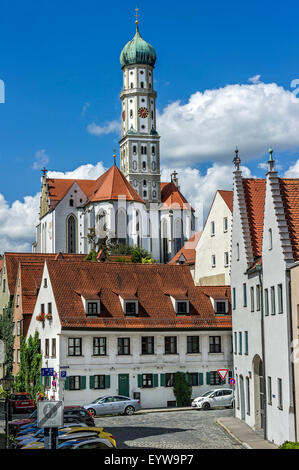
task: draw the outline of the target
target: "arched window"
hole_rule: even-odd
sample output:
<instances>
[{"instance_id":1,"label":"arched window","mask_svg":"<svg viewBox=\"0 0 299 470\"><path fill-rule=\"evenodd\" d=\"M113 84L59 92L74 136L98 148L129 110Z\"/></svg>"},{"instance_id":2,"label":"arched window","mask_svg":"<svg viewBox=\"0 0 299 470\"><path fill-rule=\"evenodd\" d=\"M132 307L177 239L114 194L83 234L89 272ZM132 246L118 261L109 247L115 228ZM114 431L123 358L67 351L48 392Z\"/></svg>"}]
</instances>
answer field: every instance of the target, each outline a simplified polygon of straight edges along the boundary
<instances>
[{"instance_id":1,"label":"arched window","mask_svg":"<svg viewBox=\"0 0 299 470\"><path fill-rule=\"evenodd\" d=\"M162 257L163 263L167 263L169 261L168 250L168 235L167 220L164 219L162 222L161 232L162 238Z\"/></svg>"},{"instance_id":2,"label":"arched window","mask_svg":"<svg viewBox=\"0 0 299 470\"><path fill-rule=\"evenodd\" d=\"M116 236L120 244L126 244L127 242L127 214L125 210L121 208L117 210L116 217Z\"/></svg>"},{"instance_id":3,"label":"arched window","mask_svg":"<svg viewBox=\"0 0 299 470\"><path fill-rule=\"evenodd\" d=\"M182 220L179 218L177 218L174 223L174 233L175 251L176 253L182 248L183 244L183 227Z\"/></svg>"},{"instance_id":4,"label":"arched window","mask_svg":"<svg viewBox=\"0 0 299 470\"><path fill-rule=\"evenodd\" d=\"M101 210L98 215L97 217L98 227L98 235L101 239L105 237L107 233L107 215L106 211L102 210Z\"/></svg>"},{"instance_id":5,"label":"arched window","mask_svg":"<svg viewBox=\"0 0 299 470\"><path fill-rule=\"evenodd\" d=\"M140 247L141 245L141 218L140 211L137 210L136 213L136 224L137 246Z\"/></svg>"},{"instance_id":6,"label":"arched window","mask_svg":"<svg viewBox=\"0 0 299 470\"><path fill-rule=\"evenodd\" d=\"M69 201L69 204L72 208L74 205L74 200L71 198Z\"/></svg>"},{"instance_id":7,"label":"arched window","mask_svg":"<svg viewBox=\"0 0 299 470\"><path fill-rule=\"evenodd\" d=\"M67 252L70 253L76 253L76 220L74 216L70 215L67 220Z\"/></svg>"}]
</instances>

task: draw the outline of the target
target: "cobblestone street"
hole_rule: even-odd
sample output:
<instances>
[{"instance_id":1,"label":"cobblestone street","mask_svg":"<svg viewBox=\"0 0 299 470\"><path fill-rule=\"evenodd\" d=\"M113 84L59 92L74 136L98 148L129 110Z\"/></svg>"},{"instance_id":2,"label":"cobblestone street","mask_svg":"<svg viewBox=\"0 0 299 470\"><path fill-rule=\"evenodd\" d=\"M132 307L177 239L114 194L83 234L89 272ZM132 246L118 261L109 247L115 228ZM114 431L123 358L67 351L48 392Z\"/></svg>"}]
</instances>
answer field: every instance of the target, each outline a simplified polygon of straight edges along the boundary
<instances>
[{"instance_id":1,"label":"cobblestone street","mask_svg":"<svg viewBox=\"0 0 299 470\"><path fill-rule=\"evenodd\" d=\"M222 416L232 416L232 410L226 409L219 410L199 411L160 412L128 416L100 417L95 420L97 426L101 426L114 435L119 449L137 448L152 449L239 449L243 447L227 434L220 426L215 423L216 419Z\"/></svg>"}]
</instances>

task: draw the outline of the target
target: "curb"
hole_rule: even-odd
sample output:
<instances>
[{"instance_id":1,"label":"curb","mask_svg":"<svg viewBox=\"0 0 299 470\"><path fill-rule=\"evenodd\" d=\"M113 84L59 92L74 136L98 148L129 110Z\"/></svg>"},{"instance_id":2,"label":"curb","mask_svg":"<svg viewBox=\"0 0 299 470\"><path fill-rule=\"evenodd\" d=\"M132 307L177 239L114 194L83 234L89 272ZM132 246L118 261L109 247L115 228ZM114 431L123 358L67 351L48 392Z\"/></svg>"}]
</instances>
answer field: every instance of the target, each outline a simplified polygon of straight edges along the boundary
<instances>
[{"instance_id":1,"label":"curb","mask_svg":"<svg viewBox=\"0 0 299 470\"><path fill-rule=\"evenodd\" d=\"M230 431L221 421L217 420L216 419L216 423L220 426L234 439L241 445L245 448L248 449L253 449L250 445L245 442L243 442Z\"/></svg>"},{"instance_id":2,"label":"curb","mask_svg":"<svg viewBox=\"0 0 299 470\"><path fill-rule=\"evenodd\" d=\"M191 411L195 409L191 407L181 408L171 407L171 408L164 409L166 408L158 409L150 409L140 410L134 413L136 415L151 413L166 412L170 412L187 411Z\"/></svg>"}]
</instances>

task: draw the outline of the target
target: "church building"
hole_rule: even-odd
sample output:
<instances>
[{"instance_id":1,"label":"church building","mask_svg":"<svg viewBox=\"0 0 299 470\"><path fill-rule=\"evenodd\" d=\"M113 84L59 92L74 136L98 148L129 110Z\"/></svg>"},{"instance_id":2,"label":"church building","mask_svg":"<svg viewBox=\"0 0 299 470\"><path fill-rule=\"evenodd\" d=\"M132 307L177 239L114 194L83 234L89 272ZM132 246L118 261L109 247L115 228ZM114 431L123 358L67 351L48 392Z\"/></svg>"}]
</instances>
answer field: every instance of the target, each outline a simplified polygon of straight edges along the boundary
<instances>
[{"instance_id":1,"label":"church building","mask_svg":"<svg viewBox=\"0 0 299 470\"><path fill-rule=\"evenodd\" d=\"M170 182L161 182L159 135L156 128L156 92L153 87L156 56L154 48L142 38L139 32L138 21L136 19L136 32L132 40L127 43L121 52L120 61L123 73L123 88L120 94L122 110L122 133L120 141L120 169L116 164L116 158L114 154L114 163L106 172L96 179L89 180L48 178L46 169L43 170L40 209L40 219L36 229L36 240L33 245L33 253L89 253L92 247L87 236L93 228L98 238L117 238L119 243L142 247L149 251L157 261L166 263L179 251L184 244L196 231L196 220L194 210L181 193L178 183L177 173L173 172Z\"/></svg>"}]
</instances>

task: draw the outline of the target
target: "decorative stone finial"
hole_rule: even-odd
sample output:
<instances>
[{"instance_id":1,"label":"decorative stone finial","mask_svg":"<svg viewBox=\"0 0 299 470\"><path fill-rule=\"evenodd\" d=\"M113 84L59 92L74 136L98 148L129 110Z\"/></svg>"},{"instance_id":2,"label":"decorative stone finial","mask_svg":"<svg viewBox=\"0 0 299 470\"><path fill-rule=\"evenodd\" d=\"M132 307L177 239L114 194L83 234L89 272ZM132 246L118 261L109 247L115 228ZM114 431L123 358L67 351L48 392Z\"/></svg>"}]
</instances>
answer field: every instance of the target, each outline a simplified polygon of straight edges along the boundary
<instances>
[{"instance_id":1,"label":"decorative stone finial","mask_svg":"<svg viewBox=\"0 0 299 470\"><path fill-rule=\"evenodd\" d=\"M268 171L274 171L275 161L273 158L273 150L270 146L269 150L269 154L268 167Z\"/></svg>"},{"instance_id":2,"label":"decorative stone finial","mask_svg":"<svg viewBox=\"0 0 299 470\"><path fill-rule=\"evenodd\" d=\"M233 162L235 166L235 170L239 170L240 168L241 159L240 159L239 155L239 151L237 147L236 146L235 152L235 156L233 160Z\"/></svg>"}]
</instances>

